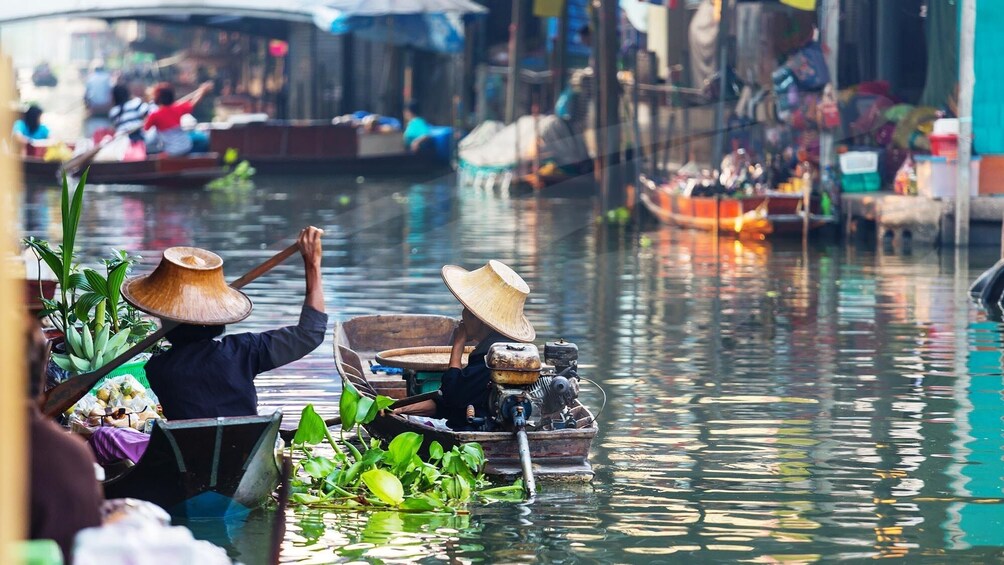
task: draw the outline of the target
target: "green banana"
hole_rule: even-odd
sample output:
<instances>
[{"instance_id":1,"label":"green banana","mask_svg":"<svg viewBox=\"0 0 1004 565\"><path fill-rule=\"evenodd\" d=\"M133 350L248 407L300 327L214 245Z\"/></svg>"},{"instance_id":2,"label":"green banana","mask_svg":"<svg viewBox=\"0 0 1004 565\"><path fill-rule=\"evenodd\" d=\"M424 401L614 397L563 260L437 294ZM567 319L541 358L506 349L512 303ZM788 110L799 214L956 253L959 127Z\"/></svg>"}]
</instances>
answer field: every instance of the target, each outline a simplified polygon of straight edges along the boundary
<instances>
[{"instance_id":1,"label":"green banana","mask_svg":"<svg viewBox=\"0 0 1004 565\"><path fill-rule=\"evenodd\" d=\"M94 344L90 329L85 325L81 330L81 336L82 336L84 359L93 359L95 351Z\"/></svg>"},{"instance_id":2,"label":"green banana","mask_svg":"<svg viewBox=\"0 0 1004 565\"><path fill-rule=\"evenodd\" d=\"M108 341L110 331L108 326L110 325L106 324L102 325L98 332L94 342L95 351L101 350L105 348Z\"/></svg>"},{"instance_id":3,"label":"green banana","mask_svg":"<svg viewBox=\"0 0 1004 565\"><path fill-rule=\"evenodd\" d=\"M69 359L77 373L81 373L89 371L91 366L91 361L86 361L76 356L77 355L69 354Z\"/></svg>"},{"instance_id":4,"label":"green banana","mask_svg":"<svg viewBox=\"0 0 1004 565\"><path fill-rule=\"evenodd\" d=\"M75 370L67 355L60 354L54 354L50 357L54 363L62 369L69 372L74 372Z\"/></svg>"},{"instance_id":5,"label":"green banana","mask_svg":"<svg viewBox=\"0 0 1004 565\"><path fill-rule=\"evenodd\" d=\"M127 341L129 334L129 330L123 330L108 339L106 346L106 351L114 351L119 352L123 347L127 345Z\"/></svg>"},{"instance_id":6,"label":"green banana","mask_svg":"<svg viewBox=\"0 0 1004 565\"><path fill-rule=\"evenodd\" d=\"M69 354L78 354L82 353L81 340L80 336L74 326L68 326L65 333L66 341L66 352Z\"/></svg>"}]
</instances>

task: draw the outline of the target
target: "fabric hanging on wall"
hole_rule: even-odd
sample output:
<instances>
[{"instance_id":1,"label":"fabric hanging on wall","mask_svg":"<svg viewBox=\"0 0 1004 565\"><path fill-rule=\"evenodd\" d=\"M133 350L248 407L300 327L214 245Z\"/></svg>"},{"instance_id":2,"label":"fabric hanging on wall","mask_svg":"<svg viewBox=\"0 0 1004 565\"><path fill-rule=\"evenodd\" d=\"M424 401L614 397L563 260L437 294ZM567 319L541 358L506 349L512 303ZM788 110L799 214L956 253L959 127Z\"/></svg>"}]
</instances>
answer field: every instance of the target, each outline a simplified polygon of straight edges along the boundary
<instances>
[{"instance_id":1,"label":"fabric hanging on wall","mask_svg":"<svg viewBox=\"0 0 1004 565\"><path fill-rule=\"evenodd\" d=\"M690 50L692 84L696 86L703 85L717 70L718 23L715 18L714 6L710 0L705 0L699 7L691 21L688 34Z\"/></svg>"},{"instance_id":2,"label":"fabric hanging on wall","mask_svg":"<svg viewBox=\"0 0 1004 565\"><path fill-rule=\"evenodd\" d=\"M952 0L929 0L926 22L927 48L928 53L926 82L921 101L922 105L942 108L954 94L956 84L958 80L959 36L958 31L957 2Z\"/></svg>"}]
</instances>

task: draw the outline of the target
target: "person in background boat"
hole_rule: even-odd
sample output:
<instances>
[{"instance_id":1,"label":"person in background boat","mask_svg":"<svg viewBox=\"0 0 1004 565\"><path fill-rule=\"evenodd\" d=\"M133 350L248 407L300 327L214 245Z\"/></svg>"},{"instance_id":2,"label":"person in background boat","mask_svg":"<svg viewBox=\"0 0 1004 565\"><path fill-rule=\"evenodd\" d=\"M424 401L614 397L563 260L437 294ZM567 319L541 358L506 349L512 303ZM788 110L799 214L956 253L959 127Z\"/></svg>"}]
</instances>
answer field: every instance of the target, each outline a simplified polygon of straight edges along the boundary
<instances>
[{"instance_id":1,"label":"person in background boat","mask_svg":"<svg viewBox=\"0 0 1004 565\"><path fill-rule=\"evenodd\" d=\"M102 488L98 480L95 459L84 442L42 415L38 408L38 397L44 385L44 369L46 361L45 339L35 317L26 315L29 395L28 409L29 489L29 539L52 539L60 546L66 563L72 563L73 540L80 530L101 525Z\"/></svg>"},{"instance_id":2,"label":"person in background boat","mask_svg":"<svg viewBox=\"0 0 1004 565\"><path fill-rule=\"evenodd\" d=\"M150 105L137 96L132 95L129 88L126 84L120 83L113 88L113 97L115 105L109 112L109 116L116 135L120 136L127 135L129 146L122 155L122 161L137 161L146 159L146 147L142 129L146 117L151 110Z\"/></svg>"},{"instance_id":3,"label":"person in background boat","mask_svg":"<svg viewBox=\"0 0 1004 565\"><path fill-rule=\"evenodd\" d=\"M191 152L193 148L193 141L191 135L181 127L182 117L191 113L194 108L212 88L212 82L205 82L192 95L189 101L176 101L174 88L168 83L159 83L155 89L153 100L158 107L148 115L144 124L144 129L148 131L156 127L156 134L147 135L147 152L161 151L170 156L183 156Z\"/></svg>"},{"instance_id":4,"label":"person in background boat","mask_svg":"<svg viewBox=\"0 0 1004 565\"><path fill-rule=\"evenodd\" d=\"M43 111L38 105L30 105L24 112L21 119L19 119L14 123L13 130L13 135L15 140L22 144L27 145L37 141L45 140L49 138L50 134L49 130L41 121Z\"/></svg>"},{"instance_id":5,"label":"person in background boat","mask_svg":"<svg viewBox=\"0 0 1004 565\"><path fill-rule=\"evenodd\" d=\"M128 133L130 139L134 142L143 142L143 132L141 131L147 116L150 112L150 105L137 96L132 95L128 86L121 83L113 87L113 95L114 105L108 113L117 134Z\"/></svg>"},{"instance_id":6,"label":"person in background boat","mask_svg":"<svg viewBox=\"0 0 1004 565\"><path fill-rule=\"evenodd\" d=\"M160 264L153 273L127 280L122 289L123 296L138 309L166 320L181 322L165 336L171 347L167 351L153 356L145 366L147 379L160 401L164 415L168 420L257 415L257 392L253 381L257 375L304 357L323 343L327 324L321 278L321 230L308 226L299 235L298 242L305 269L306 293L298 324L264 332L235 334L218 339L224 332L227 324L241 321L251 313L252 302L242 293L227 286L223 279L222 260L212 252L190 247L177 247L166 250Z\"/></svg>"},{"instance_id":7,"label":"person in background boat","mask_svg":"<svg viewBox=\"0 0 1004 565\"><path fill-rule=\"evenodd\" d=\"M488 397L491 383L490 372L484 360L489 348L497 342L532 342L536 336L534 328L522 311L530 289L523 279L508 266L492 259L484 266L471 272L450 264L442 268L442 277L448 288L463 306L461 321L452 335L449 368L442 376L441 398L435 401L427 401L397 409L395 413L428 416L445 419L452 430L472 429L467 419L467 406L473 406L476 417L488 417ZM469 341L476 342L476 347L469 355L467 365L463 365L463 354Z\"/></svg>"},{"instance_id":8,"label":"person in background boat","mask_svg":"<svg viewBox=\"0 0 1004 565\"><path fill-rule=\"evenodd\" d=\"M107 115L113 104L112 95L112 83L111 76L105 68L104 61L96 60L92 63L91 71L86 79L85 84L84 102L91 116L103 117Z\"/></svg>"},{"instance_id":9,"label":"person in background boat","mask_svg":"<svg viewBox=\"0 0 1004 565\"><path fill-rule=\"evenodd\" d=\"M403 115L405 123L405 128L403 134L404 144L407 150L416 153L435 152L434 144L430 134L430 127L427 121L419 115L419 107L416 101L412 100L406 103Z\"/></svg>"}]
</instances>

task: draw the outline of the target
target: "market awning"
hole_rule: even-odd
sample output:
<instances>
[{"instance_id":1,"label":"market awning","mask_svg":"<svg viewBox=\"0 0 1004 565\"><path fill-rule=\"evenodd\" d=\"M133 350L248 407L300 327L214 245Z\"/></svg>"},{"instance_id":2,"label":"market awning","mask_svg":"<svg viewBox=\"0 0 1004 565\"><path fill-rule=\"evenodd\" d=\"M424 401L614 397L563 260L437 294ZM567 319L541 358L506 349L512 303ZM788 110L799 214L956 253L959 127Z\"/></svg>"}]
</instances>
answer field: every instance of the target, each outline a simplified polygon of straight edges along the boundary
<instances>
[{"instance_id":1,"label":"market awning","mask_svg":"<svg viewBox=\"0 0 1004 565\"><path fill-rule=\"evenodd\" d=\"M462 51L464 42L463 17L487 14L487 8L470 0L324 0L314 7L314 22L320 28L335 34L353 33L365 38L397 45L414 47L435 51L453 53Z\"/></svg>"},{"instance_id":2,"label":"market awning","mask_svg":"<svg viewBox=\"0 0 1004 565\"><path fill-rule=\"evenodd\" d=\"M53 17L116 19L170 18L183 21L192 17L251 18L303 22L313 22L313 8L319 3L315 0L286 0L280 3L273 0L145 0L141 3L134 0L46 0L33 2L22 2L10 1L0 2L0 24Z\"/></svg>"}]
</instances>

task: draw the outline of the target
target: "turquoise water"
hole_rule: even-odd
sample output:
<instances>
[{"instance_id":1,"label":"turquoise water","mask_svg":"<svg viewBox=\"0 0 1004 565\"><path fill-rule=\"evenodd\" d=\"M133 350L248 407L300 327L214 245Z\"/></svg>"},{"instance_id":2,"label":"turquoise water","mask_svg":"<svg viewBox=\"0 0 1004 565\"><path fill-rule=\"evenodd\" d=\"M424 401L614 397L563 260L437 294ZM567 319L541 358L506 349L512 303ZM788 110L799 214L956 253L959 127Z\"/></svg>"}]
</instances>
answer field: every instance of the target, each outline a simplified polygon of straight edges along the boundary
<instances>
[{"instance_id":1,"label":"turquoise water","mask_svg":"<svg viewBox=\"0 0 1004 565\"><path fill-rule=\"evenodd\" d=\"M872 251L870 247L829 243L741 243L655 225L635 230L601 229L594 220L594 199L578 195L515 197L457 188L449 177L424 183L330 178L259 178L256 190L242 192L95 188L87 198L80 240L86 258L119 246L144 255L149 269L166 246L195 244L221 253L233 278L288 244L299 228L308 223L326 228L324 273L329 312L335 319L386 311L457 315L460 309L439 278L439 267L451 263L473 268L494 257L520 271L533 290L526 310L542 341L561 337L578 343L586 375L601 383L608 396L591 456L597 477L588 485L544 485L535 504L480 506L458 517L289 511L281 559L292 564L361 561L622 563L797 562L899 558L908 563L998 562L1004 559L1001 325L988 320L964 298L969 281L998 258L996 249L957 258L926 249ZM291 418L309 401L323 414L336 414L338 385L331 359L330 341L307 358L258 378L262 409L282 407ZM302 267L293 259L245 289L257 305L253 316L233 330L261 329L295 321L302 295ZM193 523L197 534L227 546L235 558L250 564L267 562L273 513L264 510L237 524ZM38 237L58 233L58 193L35 187L28 195L24 227ZM585 385L582 400L597 410L601 396Z\"/></svg>"}]
</instances>

